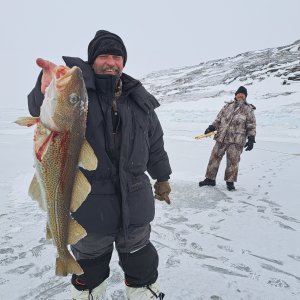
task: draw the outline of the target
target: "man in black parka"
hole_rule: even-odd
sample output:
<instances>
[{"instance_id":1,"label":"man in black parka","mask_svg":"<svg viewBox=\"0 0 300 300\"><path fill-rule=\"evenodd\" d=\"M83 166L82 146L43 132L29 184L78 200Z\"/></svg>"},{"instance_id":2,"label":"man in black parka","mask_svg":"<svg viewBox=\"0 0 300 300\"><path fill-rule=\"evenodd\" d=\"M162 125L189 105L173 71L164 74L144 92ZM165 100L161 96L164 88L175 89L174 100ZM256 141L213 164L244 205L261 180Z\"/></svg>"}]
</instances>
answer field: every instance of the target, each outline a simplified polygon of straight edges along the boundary
<instances>
[{"instance_id":1,"label":"man in black parka","mask_svg":"<svg viewBox=\"0 0 300 300\"><path fill-rule=\"evenodd\" d=\"M155 110L159 105L158 101L145 89L139 81L121 72L127 61L126 48L121 38L115 34L104 30L99 30L88 46L88 62L72 57L62 57L68 67L77 66L81 68L89 98L86 138L92 147L99 161L98 167L94 172L81 169L91 184L91 191L86 200L73 216L87 231L88 235L70 248L84 271L83 276L72 275L72 299L89 299L90 295L97 299L105 299L106 281L110 271L109 266L114 243L119 255L119 263L125 274L126 293L129 300L164 299L157 282L158 255L156 249L149 240L151 228L150 223L154 217L154 199L151 184L146 172L156 181L154 185L155 198L170 203L169 194L171 190L168 181L171 171L168 156L164 149L163 132ZM34 116L39 116L45 90L52 78L52 70L57 66L53 63L42 59L37 59L37 64L43 69L34 88L28 96L29 112Z\"/></svg>"}]
</instances>

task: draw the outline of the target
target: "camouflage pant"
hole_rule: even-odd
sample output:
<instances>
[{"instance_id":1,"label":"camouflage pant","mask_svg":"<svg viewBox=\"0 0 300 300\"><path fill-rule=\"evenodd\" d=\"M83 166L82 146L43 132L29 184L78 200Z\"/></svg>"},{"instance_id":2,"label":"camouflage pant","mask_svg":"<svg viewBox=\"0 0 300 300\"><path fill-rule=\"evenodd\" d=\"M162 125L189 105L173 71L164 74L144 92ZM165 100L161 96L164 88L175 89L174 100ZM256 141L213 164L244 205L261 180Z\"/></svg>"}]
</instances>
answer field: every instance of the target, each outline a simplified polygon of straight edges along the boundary
<instances>
[{"instance_id":1,"label":"camouflage pant","mask_svg":"<svg viewBox=\"0 0 300 300\"><path fill-rule=\"evenodd\" d=\"M243 147L236 144L224 144L217 141L212 150L207 169L205 177L214 180L216 178L220 163L226 151L226 156L227 160L225 173L224 180L230 182L236 182L238 173L238 167L240 159L240 156L243 150Z\"/></svg>"}]
</instances>

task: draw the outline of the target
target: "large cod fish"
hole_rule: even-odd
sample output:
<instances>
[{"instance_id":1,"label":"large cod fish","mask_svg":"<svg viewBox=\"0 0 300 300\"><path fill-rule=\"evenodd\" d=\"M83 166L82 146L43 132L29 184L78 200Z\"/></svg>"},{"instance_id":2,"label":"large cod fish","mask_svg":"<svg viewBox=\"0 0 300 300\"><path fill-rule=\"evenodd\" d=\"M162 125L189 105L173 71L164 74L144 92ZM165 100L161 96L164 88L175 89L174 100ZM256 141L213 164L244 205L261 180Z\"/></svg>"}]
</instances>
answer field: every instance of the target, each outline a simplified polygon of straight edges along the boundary
<instances>
[{"instance_id":1,"label":"large cod fish","mask_svg":"<svg viewBox=\"0 0 300 300\"><path fill-rule=\"evenodd\" d=\"M79 165L88 170L94 170L97 166L97 159L92 148L85 139L85 134L88 103L87 94L81 71L78 67L69 68L64 66L58 66L53 73L53 79L46 91L44 100L41 109L40 118L30 117L21 118L15 122L23 126L37 125L34 136L34 157L36 172L30 185L29 192L31 198L38 201L41 208L47 212L46 238L53 240L57 248L56 269L56 275L65 276L69 273L82 274L82 270L68 250L68 244L75 244L86 235L85 229L71 217L70 212L76 211L86 198L91 189L90 184L79 169Z\"/></svg>"}]
</instances>

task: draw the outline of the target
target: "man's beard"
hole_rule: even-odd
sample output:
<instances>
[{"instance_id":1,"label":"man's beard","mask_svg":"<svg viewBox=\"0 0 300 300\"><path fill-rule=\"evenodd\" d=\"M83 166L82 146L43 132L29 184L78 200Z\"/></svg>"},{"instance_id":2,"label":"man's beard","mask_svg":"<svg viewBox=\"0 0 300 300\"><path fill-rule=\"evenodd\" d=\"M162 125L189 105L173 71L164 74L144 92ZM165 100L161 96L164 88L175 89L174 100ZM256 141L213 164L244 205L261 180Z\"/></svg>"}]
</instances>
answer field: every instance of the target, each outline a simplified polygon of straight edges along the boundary
<instances>
[{"instance_id":1,"label":"man's beard","mask_svg":"<svg viewBox=\"0 0 300 300\"><path fill-rule=\"evenodd\" d=\"M235 102L237 106L240 106L244 104L246 99L240 99L238 100L237 98Z\"/></svg>"}]
</instances>

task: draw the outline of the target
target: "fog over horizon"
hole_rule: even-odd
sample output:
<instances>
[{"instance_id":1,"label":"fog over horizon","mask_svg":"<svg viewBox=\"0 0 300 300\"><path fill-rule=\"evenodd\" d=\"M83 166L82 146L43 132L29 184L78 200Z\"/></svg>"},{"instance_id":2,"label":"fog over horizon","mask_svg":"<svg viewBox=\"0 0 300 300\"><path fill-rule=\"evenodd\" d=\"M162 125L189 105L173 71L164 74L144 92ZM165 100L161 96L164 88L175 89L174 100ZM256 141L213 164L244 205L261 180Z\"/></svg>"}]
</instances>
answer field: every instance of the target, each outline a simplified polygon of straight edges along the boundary
<instances>
[{"instance_id":1,"label":"fog over horizon","mask_svg":"<svg viewBox=\"0 0 300 300\"><path fill-rule=\"evenodd\" d=\"M49 2L34 0L23 2L12 0L3 2L0 14L0 30L2 45L0 50L1 80L3 86L1 104L8 106L27 107L27 95L34 85L40 69L34 64L37 57L48 59L59 64L63 63L61 56L76 56L86 60L88 43L99 29L106 29L121 36L127 48L128 59L124 72L136 78L140 78L154 71L194 65L210 60L233 56L248 51L276 47L290 44L299 39L300 19L298 15L300 10L300 2L296 0L288 0L284 3L265 0L242 1L236 0L229 0L225 2L219 0L205 1L188 0L184 2L177 0L153 1L145 3L135 0L126 3L120 0L110 3L91 0L84 4L78 0L62 2L58 0Z\"/></svg>"}]
</instances>

